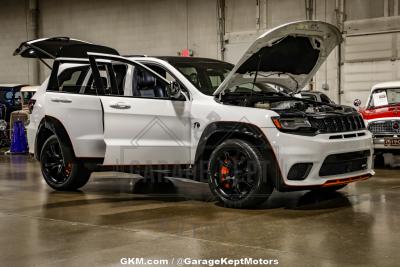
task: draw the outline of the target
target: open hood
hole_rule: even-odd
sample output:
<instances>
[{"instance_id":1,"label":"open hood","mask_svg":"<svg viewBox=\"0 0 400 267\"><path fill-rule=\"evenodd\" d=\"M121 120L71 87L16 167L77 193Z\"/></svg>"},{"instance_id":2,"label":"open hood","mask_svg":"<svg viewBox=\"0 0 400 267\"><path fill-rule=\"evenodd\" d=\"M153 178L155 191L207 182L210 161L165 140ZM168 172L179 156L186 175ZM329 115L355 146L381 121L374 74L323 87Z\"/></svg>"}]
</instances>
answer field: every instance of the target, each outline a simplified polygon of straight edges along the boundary
<instances>
[{"instance_id":1,"label":"open hood","mask_svg":"<svg viewBox=\"0 0 400 267\"><path fill-rule=\"evenodd\" d=\"M213 94L217 95L222 93L226 90L245 83L253 83L257 74L256 82L265 82L279 85L292 92L298 92L307 85L330 53L343 40L339 31L334 25L319 21L300 21L282 25L271 30L258 37L255 42L251 45L226 78Z\"/></svg>"},{"instance_id":2,"label":"open hood","mask_svg":"<svg viewBox=\"0 0 400 267\"><path fill-rule=\"evenodd\" d=\"M54 59L59 57L78 58L87 58L87 52L103 53L108 54L119 55L115 49L108 47L93 44L83 41L66 37L54 37L52 38L45 38L33 40L22 42L18 48L14 51L13 55L19 55L26 58L38 58L42 60L45 59Z\"/></svg>"}]
</instances>

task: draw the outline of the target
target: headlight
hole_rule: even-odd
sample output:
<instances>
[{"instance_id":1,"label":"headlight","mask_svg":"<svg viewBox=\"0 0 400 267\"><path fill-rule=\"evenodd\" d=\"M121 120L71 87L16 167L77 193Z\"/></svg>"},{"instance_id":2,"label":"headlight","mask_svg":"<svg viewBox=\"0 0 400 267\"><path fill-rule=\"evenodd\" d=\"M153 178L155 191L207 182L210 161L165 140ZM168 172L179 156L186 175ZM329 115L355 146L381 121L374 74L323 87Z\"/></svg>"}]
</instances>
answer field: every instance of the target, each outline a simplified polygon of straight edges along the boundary
<instances>
[{"instance_id":1,"label":"headlight","mask_svg":"<svg viewBox=\"0 0 400 267\"><path fill-rule=\"evenodd\" d=\"M7 128L7 122L4 120L0 120L0 131L5 131Z\"/></svg>"},{"instance_id":2,"label":"headlight","mask_svg":"<svg viewBox=\"0 0 400 267\"><path fill-rule=\"evenodd\" d=\"M298 130L302 128L310 128L312 127L310 122L309 122L307 118L285 118L273 117L272 120L274 124L278 129L283 130L293 131Z\"/></svg>"}]
</instances>

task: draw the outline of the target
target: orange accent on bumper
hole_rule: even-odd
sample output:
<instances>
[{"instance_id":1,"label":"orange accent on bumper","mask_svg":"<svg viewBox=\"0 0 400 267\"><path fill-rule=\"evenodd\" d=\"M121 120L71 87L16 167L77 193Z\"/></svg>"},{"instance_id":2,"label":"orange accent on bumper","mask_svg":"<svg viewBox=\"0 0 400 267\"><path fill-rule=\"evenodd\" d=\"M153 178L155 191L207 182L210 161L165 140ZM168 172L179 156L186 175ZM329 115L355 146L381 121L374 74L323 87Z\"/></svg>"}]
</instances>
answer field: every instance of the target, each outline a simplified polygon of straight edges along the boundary
<instances>
[{"instance_id":1,"label":"orange accent on bumper","mask_svg":"<svg viewBox=\"0 0 400 267\"><path fill-rule=\"evenodd\" d=\"M282 127L281 123L280 123L279 119L272 119L273 122L275 126L279 129L283 128Z\"/></svg>"},{"instance_id":2,"label":"orange accent on bumper","mask_svg":"<svg viewBox=\"0 0 400 267\"><path fill-rule=\"evenodd\" d=\"M322 187L326 187L338 185L342 185L357 181L365 180L371 177L373 175L369 174L365 174L365 175L356 176L348 178L338 179L330 180L326 182L322 185Z\"/></svg>"}]
</instances>

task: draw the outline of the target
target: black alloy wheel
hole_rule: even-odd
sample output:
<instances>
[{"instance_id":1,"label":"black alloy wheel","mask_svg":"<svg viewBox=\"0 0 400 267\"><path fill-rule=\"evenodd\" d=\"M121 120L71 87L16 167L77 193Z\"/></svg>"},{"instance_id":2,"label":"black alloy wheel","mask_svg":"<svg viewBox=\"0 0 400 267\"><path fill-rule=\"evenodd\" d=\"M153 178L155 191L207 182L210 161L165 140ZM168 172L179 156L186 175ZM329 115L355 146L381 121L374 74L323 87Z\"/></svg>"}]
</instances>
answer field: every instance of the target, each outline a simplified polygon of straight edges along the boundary
<instances>
[{"instance_id":1,"label":"black alloy wheel","mask_svg":"<svg viewBox=\"0 0 400 267\"><path fill-rule=\"evenodd\" d=\"M71 172L71 163L65 164L60 145L55 138L54 142L49 143L42 152L43 153L41 161L42 161L43 169L46 175L53 183L57 184L61 184L65 182L68 178Z\"/></svg>"},{"instance_id":2,"label":"black alloy wheel","mask_svg":"<svg viewBox=\"0 0 400 267\"><path fill-rule=\"evenodd\" d=\"M42 148L40 156L41 168L43 176L47 184L54 189L59 190L75 190L86 184L90 176L91 172L84 167L83 164L72 158L65 158L65 155L71 154L68 147L64 147L58 140L57 136L53 135L47 139Z\"/></svg>"},{"instance_id":3,"label":"black alloy wheel","mask_svg":"<svg viewBox=\"0 0 400 267\"><path fill-rule=\"evenodd\" d=\"M268 172L267 170L268 166L267 162L259 150L251 144L242 140L232 139L224 142L215 149L210 158L209 169L209 181L210 189L225 206L236 208L252 207L265 201L272 192L273 188L270 181L267 180Z\"/></svg>"}]
</instances>

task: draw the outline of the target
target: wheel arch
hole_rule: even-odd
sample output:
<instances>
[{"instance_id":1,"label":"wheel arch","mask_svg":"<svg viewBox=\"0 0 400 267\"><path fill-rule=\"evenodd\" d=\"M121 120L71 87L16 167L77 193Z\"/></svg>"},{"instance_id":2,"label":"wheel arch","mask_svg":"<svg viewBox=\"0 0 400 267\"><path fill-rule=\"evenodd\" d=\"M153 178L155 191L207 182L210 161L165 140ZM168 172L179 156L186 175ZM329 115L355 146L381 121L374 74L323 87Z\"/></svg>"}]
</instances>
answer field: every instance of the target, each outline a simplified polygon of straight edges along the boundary
<instances>
[{"instance_id":1,"label":"wheel arch","mask_svg":"<svg viewBox=\"0 0 400 267\"><path fill-rule=\"evenodd\" d=\"M200 180L205 179L207 172L209 158L214 149L220 144L226 140L231 139L240 139L249 142L261 150L266 155L270 156L268 159L272 161L274 167L272 171L275 177L273 180L275 186L279 184L279 180L281 176L279 166L274 152L270 143L260 128L255 125L243 122L215 122L208 125L203 132L199 140L194 159L194 172L196 176L200 177Z\"/></svg>"},{"instance_id":2,"label":"wheel arch","mask_svg":"<svg viewBox=\"0 0 400 267\"><path fill-rule=\"evenodd\" d=\"M51 135L56 135L61 145L66 146L70 148L70 155L65 155L66 157L75 158L75 154L74 152L72 143L66 130L62 123L57 119L53 117L49 116L45 116L40 123L38 128L38 132L36 136L35 146L34 151L36 160L40 160L40 153L45 142Z\"/></svg>"}]
</instances>

